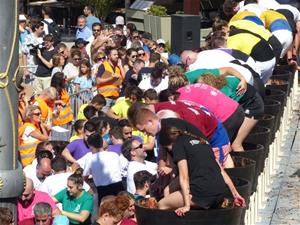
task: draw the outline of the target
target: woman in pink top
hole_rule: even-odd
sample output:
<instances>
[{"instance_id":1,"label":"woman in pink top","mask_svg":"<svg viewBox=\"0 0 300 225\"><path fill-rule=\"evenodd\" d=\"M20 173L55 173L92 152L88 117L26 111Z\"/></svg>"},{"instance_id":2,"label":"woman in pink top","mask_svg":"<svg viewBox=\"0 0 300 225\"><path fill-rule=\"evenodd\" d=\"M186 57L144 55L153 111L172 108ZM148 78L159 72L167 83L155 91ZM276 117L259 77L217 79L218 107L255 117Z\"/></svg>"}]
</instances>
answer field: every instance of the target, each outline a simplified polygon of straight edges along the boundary
<instances>
[{"instance_id":1,"label":"woman in pink top","mask_svg":"<svg viewBox=\"0 0 300 225\"><path fill-rule=\"evenodd\" d=\"M180 95L177 99L179 101L185 101L203 108L206 108L218 118L223 124L228 133L229 138L232 144L234 140L243 121L245 116L242 107L236 102L218 90L212 87L205 84L200 84L200 83L189 85L186 78L183 74L182 76L169 76L169 88L173 90L177 90Z\"/></svg>"}]
</instances>

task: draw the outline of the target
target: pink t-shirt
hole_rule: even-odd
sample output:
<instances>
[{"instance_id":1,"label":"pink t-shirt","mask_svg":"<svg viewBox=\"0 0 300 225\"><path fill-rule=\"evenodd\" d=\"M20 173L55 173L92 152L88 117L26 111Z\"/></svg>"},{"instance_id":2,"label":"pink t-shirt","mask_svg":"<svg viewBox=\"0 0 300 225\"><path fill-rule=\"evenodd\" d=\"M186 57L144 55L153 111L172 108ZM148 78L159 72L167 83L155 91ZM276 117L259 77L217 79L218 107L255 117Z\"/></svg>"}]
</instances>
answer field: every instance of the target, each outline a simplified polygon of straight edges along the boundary
<instances>
[{"instance_id":1,"label":"pink t-shirt","mask_svg":"<svg viewBox=\"0 0 300 225\"><path fill-rule=\"evenodd\" d=\"M48 203L51 207L52 208L52 212L58 208L55 203L52 199L47 193L38 191L33 191L34 195L33 200L30 204L31 205L26 206L26 208L18 201L17 205L18 215L18 225L19 223L19 222L30 218L34 218L34 214L33 209L36 204L42 202Z\"/></svg>"},{"instance_id":2,"label":"pink t-shirt","mask_svg":"<svg viewBox=\"0 0 300 225\"><path fill-rule=\"evenodd\" d=\"M180 94L178 101L186 101L192 104L194 103L200 107L203 106L215 115L222 123L228 119L236 110L239 104L218 90L210 86L205 84L197 83L198 84L193 84L182 87L177 90Z\"/></svg>"}]
</instances>

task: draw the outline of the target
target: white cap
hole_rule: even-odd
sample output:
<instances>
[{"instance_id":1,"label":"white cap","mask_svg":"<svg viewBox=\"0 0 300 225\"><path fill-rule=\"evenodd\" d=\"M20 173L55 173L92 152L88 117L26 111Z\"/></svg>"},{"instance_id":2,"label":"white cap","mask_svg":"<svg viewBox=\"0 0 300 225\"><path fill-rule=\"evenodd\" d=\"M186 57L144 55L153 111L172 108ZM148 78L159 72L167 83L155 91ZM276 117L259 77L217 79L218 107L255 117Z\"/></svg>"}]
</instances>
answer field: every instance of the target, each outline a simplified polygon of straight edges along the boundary
<instances>
[{"instance_id":1,"label":"white cap","mask_svg":"<svg viewBox=\"0 0 300 225\"><path fill-rule=\"evenodd\" d=\"M24 14L20 14L19 17L19 21L26 21L27 20Z\"/></svg>"},{"instance_id":2,"label":"white cap","mask_svg":"<svg viewBox=\"0 0 300 225\"><path fill-rule=\"evenodd\" d=\"M159 44L166 44L166 42L161 38L157 40L156 43Z\"/></svg>"},{"instance_id":3,"label":"white cap","mask_svg":"<svg viewBox=\"0 0 300 225\"><path fill-rule=\"evenodd\" d=\"M115 20L115 24L118 25L124 25L125 24L124 19L124 17L122 16L117 16Z\"/></svg>"}]
</instances>

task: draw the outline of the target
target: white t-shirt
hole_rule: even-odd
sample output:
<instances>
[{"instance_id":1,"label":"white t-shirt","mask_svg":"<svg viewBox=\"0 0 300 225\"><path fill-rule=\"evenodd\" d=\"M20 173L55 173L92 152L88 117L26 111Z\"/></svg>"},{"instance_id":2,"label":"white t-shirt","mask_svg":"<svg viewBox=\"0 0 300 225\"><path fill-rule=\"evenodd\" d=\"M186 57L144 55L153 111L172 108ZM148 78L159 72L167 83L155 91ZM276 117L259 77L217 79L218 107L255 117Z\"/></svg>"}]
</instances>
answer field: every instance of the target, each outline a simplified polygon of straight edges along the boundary
<instances>
[{"instance_id":1,"label":"white t-shirt","mask_svg":"<svg viewBox=\"0 0 300 225\"><path fill-rule=\"evenodd\" d=\"M145 91L149 89L155 89L155 90L158 94L162 91L168 88L168 82L169 80L167 75L166 77L162 79L159 85L155 87L151 85L150 79L152 78L149 77L144 79L139 83L138 87Z\"/></svg>"},{"instance_id":2,"label":"white t-shirt","mask_svg":"<svg viewBox=\"0 0 300 225\"><path fill-rule=\"evenodd\" d=\"M25 177L30 178L33 182L34 189L39 189L39 187L42 183L37 176L36 171L36 166L33 166L32 164L27 166L23 169L24 174L25 172Z\"/></svg>"},{"instance_id":3,"label":"white t-shirt","mask_svg":"<svg viewBox=\"0 0 300 225\"><path fill-rule=\"evenodd\" d=\"M206 50L201 52L197 54L197 59L194 63L189 66L189 70L191 71L199 69L212 69L224 67L231 67L235 69L243 75L247 83L252 84L253 84L253 78L251 72L246 68L242 66L238 65L234 63L230 63L230 61L235 60L236 60L234 57L222 50L217 49L213 49L211 50ZM244 64L246 63L244 62L240 61ZM217 60L214 59L219 59Z\"/></svg>"},{"instance_id":4,"label":"white t-shirt","mask_svg":"<svg viewBox=\"0 0 300 225\"><path fill-rule=\"evenodd\" d=\"M135 189L134 179L134 175L135 173L140 171L145 170L149 172L153 175L156 175L157 173L158 164L148 161L145 160L144 163L142 163L135 161L130 161L128 165L127 174L127 191L133 194L135 194L136 188Z\"/></svg>"},{"instance_id":5,"label":"white t-shirt","mask_svg":"<svg viewBox=\"0 0 300 225\"><path fill-rule=\"evenodd\" d=\"M73 174L69 172L65 173L56 174L52 175L46 178L42 184L38 187L38 190L41 191L48 193L51 196L53 196L62 190L66 188L67 188L67 181L69 176ZM90 187L86 182L84 182L83 187L83 188L85 191L89 191Z\"/></svg>"},{"instance_id":6,"label":"white t-shirt","mask_svg":"<svg viewBox=\"0 0 300 225\"><path fill-rule=\"evenodd\" d=\"M258 4L252 3L254 4L250 4L244 5L240 8L239 12L247 11L255 13L259 18L260 16L264 10L263 10L262 6L261 8Z\"/></svg>"},{"instance_id":7,"label":"white t-shirt","mask_svg":"<svg viewBox=\"0 0 300 225\"><path fill-rule=\"evenodd\" d=\"M33 127L29 126L28 125L25 129L25 130L22 136L22 140L23 140L25 144L28 143L34 142L39 140L29 135L34 131L36 130Z\"/></svg>"},{"instance_id":8,"label":"white t-shirt","mask_svg":"<svg viewBox=\"0 0 300 225\"><path fill-rule=\"evenodd\" d=\"M96 186L107 186L107 185L119 182L122 180L121 175L121 167L120 158L118 154L113 152L104 151L93 154L87 154L84 156L85 160L84 170L83 175L85 176L92 175L93 179L94 182Z\"/></svg>"},{"instance_id":9,"label":"white t-shirt","mask_svg":"<svg viewBox=\"0 0 300 225\"><path fill-rule=\"evenodd\" d=\"M48 24L47 24L43 21L42 21L44 25L44 29L45 35L49 34ZM46 21L50 24L54 21L50 18L46 18L48 19L43 19Z\"/></svg>"},{"instance_id":10,"label":"white t-shirt","mask_svg":"<svg viewBox=\"0 0 300 225\"><path fill-rule=\"evenodd\" d=\"M69 79L72 78L74 79L78 77L79 75L79 67L77 67L72 63L69 62L64 68L63 71L64 75Z\"/></svg>"}]
</instances>

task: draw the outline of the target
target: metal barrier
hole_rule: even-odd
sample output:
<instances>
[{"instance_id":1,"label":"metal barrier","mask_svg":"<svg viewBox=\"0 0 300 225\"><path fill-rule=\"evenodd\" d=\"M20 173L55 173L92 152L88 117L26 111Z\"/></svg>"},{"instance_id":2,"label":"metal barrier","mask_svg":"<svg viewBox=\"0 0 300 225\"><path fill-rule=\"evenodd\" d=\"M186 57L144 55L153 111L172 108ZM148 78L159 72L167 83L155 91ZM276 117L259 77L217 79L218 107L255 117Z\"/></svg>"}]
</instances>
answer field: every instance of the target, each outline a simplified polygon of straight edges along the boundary
<instances>
[{"instance_id":1,"label":"metal barrier","mask_svg":"<svg viewBox=\"0 0 300 225\"><path fill-rule=\"evenodd\" d=\"M80 107L84 104L85 104L89 103L92 99L94 95L92 91L90 89L86 89L78 92L72 93L72 90L68 90L70 94L70 101L71 107L73 111L74 119L76 120L78 113Z\"/></svg>"}]
</instances>

